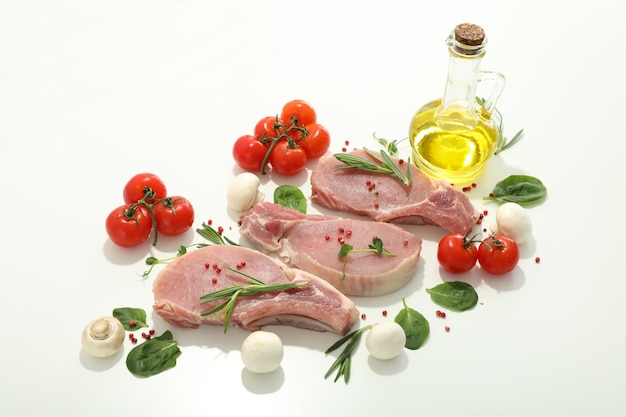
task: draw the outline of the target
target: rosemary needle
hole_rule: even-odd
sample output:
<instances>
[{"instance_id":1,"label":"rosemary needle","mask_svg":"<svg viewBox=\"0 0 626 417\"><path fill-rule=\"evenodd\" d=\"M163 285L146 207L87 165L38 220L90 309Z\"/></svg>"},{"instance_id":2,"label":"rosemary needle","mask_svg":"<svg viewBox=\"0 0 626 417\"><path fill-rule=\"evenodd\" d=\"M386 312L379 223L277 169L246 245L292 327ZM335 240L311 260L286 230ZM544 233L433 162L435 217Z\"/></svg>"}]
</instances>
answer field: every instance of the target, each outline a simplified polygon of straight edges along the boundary
<instances>
[{"instance_id":1,"label":"rosemary needle","mask_svg":"<svg viewBox=\"0 0 626 417\"><path fill-rule=\"evenodd\" d=\"M410 163L407 164L407 172L406 177L387 153L383 150L380 151L380 157L373 152L363 147L364 150L374 161L350 154L342 153L334 154L334 157L346 165L335 168L335 170L341 170L351 168L370 172L386 174L391 176L397 179L407 186L411 184L412 178L410 167Z\"/></svg>"},{"instance_id":2,"label":"rosemary needle","mask_svg":"<svg viewBox=\"0 0 626 417\"><path fill-rule=\"evenodd\" d=\"M363 333L370 329L372 325L368 325L350 333L340 339L325 351L326 355L348 342L344 349L333 363L326 373L324 377L326 379L337 369L337 374L334 380L335 383L342 375L346 384L349 382L351 371L351 361L352 355L358 346Z\"/></svg>"},{"instance_id":3,"label":"rosemary needle","mask_svg":"<svg viewBox=\"0 0 626 417\"><path fill-rule=\"evenodd\" d=\"M205 316L217 313L216 318L224 316L224 333L226 333L236 304L239 297L257 295L262 293L275 292L280 292L307 285L308 281L272 284L266 284L261 281L230 266L225 266L226 269L242 275L247 278L247 285L237 285L221 289L202 296L200 297L202 305L214 301L223 300L221 303L209 310L200 314Z\"/></svg>"}]
</instances>

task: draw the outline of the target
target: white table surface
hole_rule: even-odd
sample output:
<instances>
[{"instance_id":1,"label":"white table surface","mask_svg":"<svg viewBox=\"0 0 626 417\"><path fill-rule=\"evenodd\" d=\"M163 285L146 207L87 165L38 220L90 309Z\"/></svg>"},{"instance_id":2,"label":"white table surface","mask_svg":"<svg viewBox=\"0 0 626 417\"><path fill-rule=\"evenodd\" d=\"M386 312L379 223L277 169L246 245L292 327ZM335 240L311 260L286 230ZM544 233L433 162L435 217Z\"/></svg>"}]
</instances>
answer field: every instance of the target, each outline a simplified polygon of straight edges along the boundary
<instances>
[{"instance_id":1,"label":"white table surface","mask_svg":"<svg viewBox=\"0 0 626 417\"><path fill-rule=\"evenodd\" d=\"M622 121L625 92L621 51L623 16L619 2L459 1L435 2L397 1L241 1L219 2L184 0L70 1L0 1L0 179L4 202L0 204L1 316L0 416L239 415L243 416L398 415L451 416L623 416L626 412L625 306L623 179L625 172ZM373 361L363 346L354 357L350 385L322 378L333 359L322 353L338 336L289 328L273 328L286 344L282 368L272 375L256 376L244 371L238 351L246 331L204 327L197 330L175 329L151 314L151 278L141 281L145 256L171 255L179 244L201 240L191 231L180 238L162 238L155 250L148 244L126 251L107 241L104 217L122 201L121 190L128 177L145 170L159 174L171 192L187 196L196 207L196 227L207 218L227 228L227 235L237 238L235 214L226 209L225 192L229 179L238 172L230 155L233 140L250 132L259 118L277 113L284 102L299 97L312 103L333 137L331 151L339 151L346 139L353 146L376 146L371 134L392 138L405 138L414 110L443 93L448 57L444 39L457 23L474 22L484 27L490 42L481 68L505 73L508 83L499 103L508 136L523 128L527 134L519 144L494 158L470 196L477 207L495 212L496 205L480 200L497 181L514 172L542 178L550 193L546 202L530 208L535 238L523 247L519 267L507 277L489 278L476 269L462 278L476 286L481 302L474 310L439 319L425 290L443 281L434 252L442 231L431 226L409 228L425 240L417 275L407 287L389 296L354 300L370 321L383 320L381 310L397 313L403 297L430 320L432 334L425 345L386 364ZM143 380L128 373L123 360L132 346L127 340L122 354L100 362L81 353L80 332L91 319L123 306L145 308L157 333L171 328L183 351L174 370ZM289 179L264 178L262 186L269 196L277 183L291 182L310 194L308 174Z\"/></svg>"}]
</instances>

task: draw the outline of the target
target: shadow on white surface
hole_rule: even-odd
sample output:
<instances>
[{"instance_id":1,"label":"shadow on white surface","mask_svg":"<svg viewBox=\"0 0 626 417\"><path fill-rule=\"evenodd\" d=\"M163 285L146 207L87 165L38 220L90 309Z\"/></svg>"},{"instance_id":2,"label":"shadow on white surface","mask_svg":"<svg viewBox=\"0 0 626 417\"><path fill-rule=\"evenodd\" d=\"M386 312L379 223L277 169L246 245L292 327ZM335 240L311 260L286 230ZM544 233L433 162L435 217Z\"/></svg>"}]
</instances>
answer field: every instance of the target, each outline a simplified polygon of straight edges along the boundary
<instances>
[{"instance_id":1,"label":"shadow on white surface","mask_svg":"<svg viewBox=\"0 0 626 417\"><path fill-rule=\"evenodd\" d=\"M392 359L386 360L381 360L374 357L370 355L368 357L368 364L372 371L379 375L384 375L389 376L399 374L407 369L409 364L409 359L407 354L404 350L400 355Z\"/></svg>"},{"instance_id":2,"label":"shadow on white surface","mask_svg":"<svg viewBox=\"0 0 626 417\"><path fill-rule=\"evenodd\" d=\"M99 358L92 356L87 353L82 349L80 349L79 356L79 360L82 366L86 369L96 372L100 372L109 370L118 365L119 362L125 358L125 353L124 349L120 349L117 353L109 357L103 358Z\"/></svg>"},{"instance_id":3,"label":"shadow on white surface","mask_svg":"<svg viewBox=\"0 0 626 417\"><path fill-rule=\"evenodd\" d=\"M244 367L241 372L241 378L243 386L250 392L254 394L270 394L278 391L283 385L285 381L285 375L281 366L276 370L270 373L262 374L253 373Z\"/></svg>"}]
</instances>

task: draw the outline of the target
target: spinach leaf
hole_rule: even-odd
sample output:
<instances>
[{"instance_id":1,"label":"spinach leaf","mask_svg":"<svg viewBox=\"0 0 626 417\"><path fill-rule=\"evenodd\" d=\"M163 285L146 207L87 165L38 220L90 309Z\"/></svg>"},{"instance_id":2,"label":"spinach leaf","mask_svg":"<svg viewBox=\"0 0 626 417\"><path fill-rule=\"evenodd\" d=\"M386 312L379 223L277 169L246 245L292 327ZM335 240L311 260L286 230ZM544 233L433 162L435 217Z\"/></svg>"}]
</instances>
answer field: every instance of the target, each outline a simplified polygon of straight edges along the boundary
<instances>
[{"instance_id":1,"label":"spinach leaf","mask_svg":"<svg viewBox=\"0 0 626 417\"><path fill-rule=\"evenodd\" d=\"M160 373L176 366L176 360L181 354L177 341L173 340L171 331L167 330L161 336L151 338L133 348L129 353L126 360L126 364L129 371L137 376L149 377Z\"/></svg>"},{"instance_id":2,"label":"spinach leaf","mask_svg":"<svg viewBox=\"0 0 626 417\"><path fill-rule=\"evenodd\" d=\"M113 317L117 318L121 322L124 327L126 331L131 331L139 329L144 327L148 327L147 320L146 312L142 309L126 307L124 308L117 308L113 310Z\"/></svg>"},{"instance_id":3,"label":"spinach leaf","mask_svg":"<svg viewBox=\"0 0 626 417\"><path fill-rule=\"evenodd\" d=\"M433 302L441 306L454 311L464 311L474 307L478 301L478 295L472 286L464 282L457 281L453 281L440 284L430 289L426 289L427 293L429 293Z\"/></svg>"},{"instance_id":4,"label":"spinach leaf","mask_svg":"<svg viewBox=\"0 0 626 417\"><path fill-rule=\"evenodd\" d=\"M276 188L274 192L274 203L285 207L294 209L306 214L307 206L307 199L299 188L291 185L283 185Z\"/></svg>"},{"instance_id":5,"label":"spinach leaf","mask_svg":"<svg viewBox=\"0 0 626 417\"><path fill-rule=\"evenodd\" d=\"M429 323L422 314L413 309L408 307L404 299L403 301L404 308L398 313L394 320L397 323L403 328L406 336L406 340L405 347L408 349L415 350L422 346L428 337L430 332Z\"/></svg>"},{"instance_id":6,"label":"spinach leaf","mask_svg":"<svg viewBox=\"0 0 626 417\"><path fill-rule=\"evenodd\" d=\"M543 183L538 179L534 177L526 175L512 175L497 183L490 196L482 198L485 200L490 200L495 201L501 204L505 202L514 202L523 206L533 204L542 201L547 196L547 190Z\"/></svg>"}]
</instances>

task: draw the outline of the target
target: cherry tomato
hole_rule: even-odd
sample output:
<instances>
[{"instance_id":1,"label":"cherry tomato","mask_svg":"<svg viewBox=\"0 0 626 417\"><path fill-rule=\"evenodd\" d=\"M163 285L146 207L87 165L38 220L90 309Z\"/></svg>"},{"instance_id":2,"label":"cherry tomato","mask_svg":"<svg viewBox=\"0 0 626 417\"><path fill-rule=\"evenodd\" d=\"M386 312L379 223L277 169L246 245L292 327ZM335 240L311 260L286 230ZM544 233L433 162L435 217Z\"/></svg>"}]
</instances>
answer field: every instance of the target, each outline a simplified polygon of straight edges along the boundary
<instances>
[{"instance_id":1,"label":"cherry tomato","mask_svg":"<svg viewBox=\"0 0 626 417\"><path fill-rule=\"evenodd\" d=\"M437 257L442 268L447 271L453 273L462 273L467 272L474 267L478 258L478 250L474 241L460 234L450 234L443 237L438 244Z\"/></svg>"},{"instance_id":2,"label":"cherry tomato","mask_svg":"<svg viewBox=\"0 0 626 417\"><path fill-rule=\"evenodd\" d=\"M282 175L291 176L298 174L305 168L307 161L307 157L304 149L299 146L290 147L289 142L285 140L281 140L276 144L269 157L270 162L273 170Z\"/></svg>"},{"instance_id":3,"label":"cherry tomato","mask_svg":"<svg viewBox=\"0 0 626 417\"><path fill-rule=\"evenodd\" d=\"M283 119L276 116L266 116L258 121L254 129L254 136L259 140L265 138L278 138L282 132L283 134L285 129L280 127L276 128L278 124L284 125Z\"/></svg>"},{"instance_id":4,"label":"cherry tomato","mask_svg":"<svg viewBox=\"0 0 626 417\"><path fill-rule=\"evenodd\" d=\"M268 150L267 147L253 136L251 135L244 135L237 139L234 144L232 153L237 164L244 170L253 172L261 170L262 162Z\"/></svg>"},{"instance_id":5,"label":"cherry tomato","mask_svg":"<svg viewBox=\"0 0 626 417\"><path fill-rule=\"evenodd\" d=\"M157 231L164 235L173 236L182 234L192 226L195 217L193 206L186 198L178 196L172 196L157 202L154 206L154 214L156 223Z\"/></svg>"},{"instance_id":6,"label":"cherry tomato","mask_svg":"<svg viewBox=\"0 0 626 417\"><path fill-rule=\"evenodd\" d=\"M330 146L330 135L327 129L323 125L316 123L306 125L306 129L308 130L308 135L302 140L297 143L305 150L305 151L309 159L313 159L318 158L326 153Z\"/></svg>"},{"instance_id":7,"label":"cherry tomato","mask_svg":"<svg viewBox=\"0 0 626 417\"><path fill-rule=\"evenodd\" d=\"M145 201L151 205L155 200L167 197L167 192L166 187L162 180L157 175L150 173L141 173L134 176L128 181L123 190L124 202L128 204L137 202L145 197Z\"/></svg>"},{"instance_id":8,"label":"cherry tomato","mask_svg":"<svg viewBox=\"0 0 626 417\"><path fill-rule=\"evenodd\" d=\"M316 123L317 119L316 113L313 107L307 102L303 100L291 100L283 106L280 118L290 124L292 123L292 118L296 118L298 126L304 126L309 124Z\"/></svg>"},{"instance_id":9,"label":"cherry tomato","mask_svg":"<svg viewBox=\"0 0 626 417\"><path fill-rule=\"evenodd\" d=\"M481 244L478 251L478 260L483 270L491 274L498 275L504 274L513 270L518 263L520 257L518 245L513 239L502 235L495 235L484 240L484 244Z\"/></svg>"},{"instance_id":10,"label":"cherry tomato","mask_svg":"<svg viewBox=\"0 0 626 417\"><path fill-rule=\"evenodd\" d=\"M152 220L148 209L141 205L127 204L119 207L114 210L107 216L105 224L107 233L111 241L117 245L123 247L134 247L144 242L148 237L152 229Z\"/></svg>"}]
</instances>

